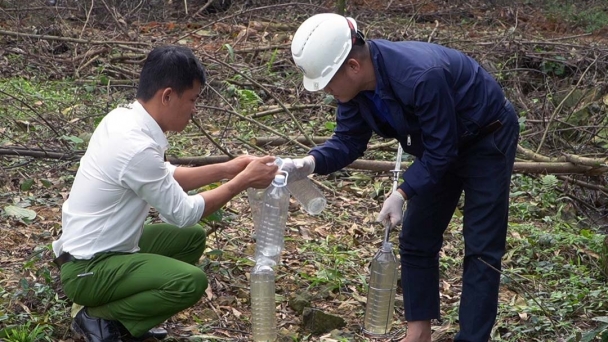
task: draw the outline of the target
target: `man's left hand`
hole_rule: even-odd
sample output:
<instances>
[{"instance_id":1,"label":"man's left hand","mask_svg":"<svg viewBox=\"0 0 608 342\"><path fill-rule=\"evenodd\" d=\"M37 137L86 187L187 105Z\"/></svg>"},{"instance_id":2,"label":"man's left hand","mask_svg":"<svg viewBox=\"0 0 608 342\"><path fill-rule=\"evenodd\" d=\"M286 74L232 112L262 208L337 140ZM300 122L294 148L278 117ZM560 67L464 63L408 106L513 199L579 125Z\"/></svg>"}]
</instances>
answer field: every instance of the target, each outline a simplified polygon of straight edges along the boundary
<instances>
[{"instance_id":1,"label":"man's left hand","mask_svg":"<svg viewBox=\"0 0 608 342\"><path fill-rule=\"evenodd\" d=\"M227 178L230 179L234 178L238 174L244 170L249 164L252 161L259 158L259 157L248 155L241 155L237 157L227 162L226 161L227 171Z\"/></svg>"}]
</instances>

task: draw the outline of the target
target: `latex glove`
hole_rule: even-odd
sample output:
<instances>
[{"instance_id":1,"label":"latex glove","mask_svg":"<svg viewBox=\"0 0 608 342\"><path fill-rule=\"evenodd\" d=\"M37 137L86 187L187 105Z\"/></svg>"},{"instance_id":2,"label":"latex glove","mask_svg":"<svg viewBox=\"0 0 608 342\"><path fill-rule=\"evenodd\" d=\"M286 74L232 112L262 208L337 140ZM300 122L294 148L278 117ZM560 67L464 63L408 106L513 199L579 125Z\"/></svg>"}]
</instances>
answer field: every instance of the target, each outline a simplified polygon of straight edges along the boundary
<instances>
[{"instance_id":1,"label":"latex glove","mask_svg":"<svg viewBox=\"0 0 608 342\"><path fill-rule=\"evenodd\" d=\"M398 225L402 222L403 212L403 208L405 201L404 197L398 191L394 191L385 201L376 221L379 222L386 222L390 223L390 227L393 228Z\"/></svg>"},{"instance_id":2,"label":"latex glove","mask_svg":"<svg viewBox=\"0 0 608 342\"><path fill-rule=\"evenodd\" d=\"M282 171L286 171L288 174L288 182L291 182L303 179L313 172L315 168L315 161L313 156L305 156L307 157L297 159L293 159L287 158L283 160L284 162L282 167Z\"/></svg>"}]
</instances>

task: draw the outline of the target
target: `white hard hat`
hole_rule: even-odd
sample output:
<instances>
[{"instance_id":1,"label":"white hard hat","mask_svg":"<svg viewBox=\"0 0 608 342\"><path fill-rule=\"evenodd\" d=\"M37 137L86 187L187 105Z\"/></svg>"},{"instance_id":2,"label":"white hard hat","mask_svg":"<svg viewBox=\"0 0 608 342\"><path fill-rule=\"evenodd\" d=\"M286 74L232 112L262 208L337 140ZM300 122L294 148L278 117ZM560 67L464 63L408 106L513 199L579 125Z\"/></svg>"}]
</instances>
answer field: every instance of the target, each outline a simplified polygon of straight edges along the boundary
<instances>
[{"instance_id":1,"label":"white hard hat","mask_svg":"<svg viewBox=\"0 0 608 342\"><path fill-rule=\"evenodd\" d=\"M331 13L324 13L312 16L302 23L294 35L291 46L292 57L297 67L304 73L303 82L305 89L312 91L322 90L328 84L348 55L357 36L357 26L354 19Z\"/></svg>"}]
</instances>

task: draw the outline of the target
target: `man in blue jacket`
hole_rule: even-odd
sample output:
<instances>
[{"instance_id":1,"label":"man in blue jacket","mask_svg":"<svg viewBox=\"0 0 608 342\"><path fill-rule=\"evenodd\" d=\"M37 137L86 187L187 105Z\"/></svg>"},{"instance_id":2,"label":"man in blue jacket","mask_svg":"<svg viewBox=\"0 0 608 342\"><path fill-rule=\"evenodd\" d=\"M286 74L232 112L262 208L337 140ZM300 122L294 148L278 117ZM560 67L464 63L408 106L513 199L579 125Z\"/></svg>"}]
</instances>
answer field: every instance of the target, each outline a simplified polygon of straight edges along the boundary
<instances>
[{"instance_id":1,"label":"man in blue jacket","mask_svg":"<svg viewBox=\"0 0 608 342\"><path fill-rule=\"evenodd\" d=\"M327 174L345 167L363 155L373 131L384 138L396 138L406 152L416 157L415 162L403 173L403 183L386 199L377 220L394 226L403 222L400 238L401 273L408 333L405 342L431 342L431 320L440 317L438 256L442 245L443 237L463 190L465 194L463 231L465 242L462 288L459 316L460 330L454 341L487 342L497 314L501 259L505 251L508 210L509 187L519 132L516 112L497 82L471 58L458 51L433 44L418 42L391 42L384 40L364 40L353 19L327 13L313 16L304 22L293 37L291 48L294 62L304 74L304 87L310 91L324 90L338 100L337 126L331 139L321 146L312 149L306 157L294 160L289 167L293 180L314 173ZM408 205L403 218L403 205L407 199Z\"/></svg>"}]
</instances>

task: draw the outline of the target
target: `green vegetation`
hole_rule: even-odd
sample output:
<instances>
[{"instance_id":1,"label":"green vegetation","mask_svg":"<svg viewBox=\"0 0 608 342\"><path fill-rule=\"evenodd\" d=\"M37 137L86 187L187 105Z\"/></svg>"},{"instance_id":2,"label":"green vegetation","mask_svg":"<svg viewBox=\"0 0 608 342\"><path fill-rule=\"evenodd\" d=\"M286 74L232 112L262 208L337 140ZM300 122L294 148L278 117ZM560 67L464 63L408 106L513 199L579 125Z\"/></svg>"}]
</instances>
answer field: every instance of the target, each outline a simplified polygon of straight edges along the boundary
<instances>
[{"instance_id":1,"label":"green vegetation","mask_svg":"<svg viewBox=\"0 0 608 342\"><path fill-rule=\"evenodd\" d=\"M543 3L548 12L549 18L556 22L565 21L574 26L581 28L586 32L592 32L604 28L608 25L608 13L606 1L598 1L587 3L590 1L564 0L544 0ZM532 4L536 4L536 0L529 3Z\"/></svg>"},{"instance_id":2,"label":"green vegetation","mask_svg":"<svg viewBox=\"0 0 608 342\"><path fill-rule=\"evenodd\" d=\"M0 330L0 337L3 338L3 341L10 342L35 342L46 341L50 342L52 341L51 337L53 330L52 326L45 324L36 324L34 327L31 322L28 322L20 326L8 327Z\"/></svg>"}]
</instances>

